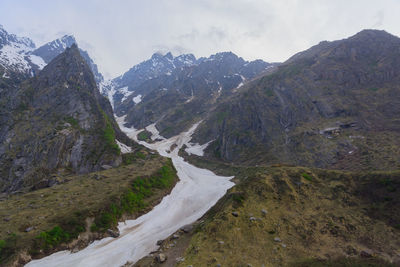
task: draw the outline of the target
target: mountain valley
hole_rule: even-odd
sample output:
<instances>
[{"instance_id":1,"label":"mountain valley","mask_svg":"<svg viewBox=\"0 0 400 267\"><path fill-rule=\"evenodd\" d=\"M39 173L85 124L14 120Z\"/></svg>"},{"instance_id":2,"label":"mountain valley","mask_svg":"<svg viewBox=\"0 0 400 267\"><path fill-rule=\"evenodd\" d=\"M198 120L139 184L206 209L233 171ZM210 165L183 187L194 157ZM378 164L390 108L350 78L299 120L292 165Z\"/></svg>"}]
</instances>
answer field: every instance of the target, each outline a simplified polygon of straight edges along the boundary
<instances>
[{"instance_id":1,"label":"mountain valley","mask_svg":"<svg viewBox=\"0 0 400 267\"><path fill-rule=\"evenodd\" d=\"M11 34L0 26L0 265L9 266L184 266L398 266L400 262L400 38L382 30L364 30L344 40L324 41L279 63L260 60L247 61L232 52L222 52L198 58L191 54L156 53L116 78L105 79L88 53L80 48L73 36L67 35L38 47L30 39Z\"/></svg>"}]
</instances>

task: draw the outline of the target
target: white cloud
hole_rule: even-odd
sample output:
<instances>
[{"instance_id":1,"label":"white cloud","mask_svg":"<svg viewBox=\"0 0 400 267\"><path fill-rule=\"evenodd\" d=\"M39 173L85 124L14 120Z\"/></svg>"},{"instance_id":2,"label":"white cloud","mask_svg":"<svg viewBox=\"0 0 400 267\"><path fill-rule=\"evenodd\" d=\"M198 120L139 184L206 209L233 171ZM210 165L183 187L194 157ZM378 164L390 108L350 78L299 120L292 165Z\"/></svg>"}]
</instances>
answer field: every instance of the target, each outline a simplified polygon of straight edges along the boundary
<instances>
[{"instance_id":1,"label":"white cloud","mask_svg":"<svg viewBox=\"0 0 400 267\"><path fill-rule=\"evenodd\" d=\"M158 0L140 1L118 0L71 0L67 1L55 0L40 0L36 1L24 0L1 0L0 22L11 32L30 37L39 45L52 40L67 32L74 34L82 48L87 49L99 66L101 72L114 77L124 72L134 65L148 58L156 51L172 51L174 54L192 52L198 57L222 51L231 51L246 59L261 58L268 61L283 61L295 53L305 49L323 40L333 40L348 37L365 28L376 28L383 29L396 35L400 35L400 18L397 13L400 8L400 1L394 0L280 0L205 0L201 1L175 0Z\"/></svg>"}]
</instances>

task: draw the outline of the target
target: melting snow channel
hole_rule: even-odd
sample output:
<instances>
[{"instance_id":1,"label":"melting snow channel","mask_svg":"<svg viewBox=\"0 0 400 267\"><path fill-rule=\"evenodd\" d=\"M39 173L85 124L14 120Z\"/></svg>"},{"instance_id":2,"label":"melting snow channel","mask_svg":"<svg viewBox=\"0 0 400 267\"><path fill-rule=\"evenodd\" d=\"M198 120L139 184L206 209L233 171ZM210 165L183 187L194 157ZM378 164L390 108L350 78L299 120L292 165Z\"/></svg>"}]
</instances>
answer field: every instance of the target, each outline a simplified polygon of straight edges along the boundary
<instances>
[{"instance_id":1,"label":"melting snow channel","mask_svg":"<svg viewBox=\"0 0 400 267\"><path fill-rule=\"evenodd\" d=\"M188 131L176 136L151 144L146 143L137 139L137 134L142 131L123 126L125 117L116 118L122 130L137 142L151 149L156 150L163 156L171 158L180 179L169 195L165 196L161 202L148 213L134 220L129 220L119 223L118 227L121 234L117 239L109 237L94 242L84 249L78 252L62 251L41 259L32 261L25 266L37 266L43 267L50 266L83 266L87 267L94 266L121 266L128 261L135 262L158 248L155 242L166 238L183 226L194 222L207 212L234 184L230 181L233 177L218 176L208 170L198 168L186 162L178 154L179 149L185 144L189 144L191 137L199 123L192 126ZM177 145L170 153L171 145Z\"/></svg>"}]
</instances>

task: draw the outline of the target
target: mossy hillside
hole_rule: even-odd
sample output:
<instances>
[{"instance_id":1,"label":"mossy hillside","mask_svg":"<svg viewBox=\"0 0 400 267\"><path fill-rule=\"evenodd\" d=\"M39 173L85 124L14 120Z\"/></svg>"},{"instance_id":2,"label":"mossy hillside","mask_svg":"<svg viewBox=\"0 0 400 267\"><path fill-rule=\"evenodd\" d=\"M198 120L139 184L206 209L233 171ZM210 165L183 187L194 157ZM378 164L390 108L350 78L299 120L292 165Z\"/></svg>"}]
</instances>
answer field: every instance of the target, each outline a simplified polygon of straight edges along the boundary
<instances>
[{"instance_id":1,"label":"mossy hillside","mask_svg":"<svg viewBox=\"0 0 400 267\"><path fill-rule=\"evenodd\" d=\"M96 231L104 231L110 228L115 227L119 219L124 215L134 214L142 211L149 207L151 203L147 200L153 196L160 190L170 189L176 183L176 172L170 160L167 160L167 163L156 172L149 176L142 177L138 177L134 180L131 183L126 189L119 199L114 200L109 206L109 207L100 212L96 217L94 222L91 226L91 230Z\"/></svg>"},{"instance_id":2,"label":"mossy hillside","mask_svg":"<svg viewBox=\"0 0 400 267\"><path fill-rule=\"evenodd\" d=\"M94 218L94 222L100 221L104 214L115 208L118 208L118 219L134 217L152 208L172 187L177 178L170 162L158 156L142 151L145 158L130 156L131 163L120 167L85 175L63 177L64 182L58 185L24 194L11 196L0 202L0 232L2 263L15 261L21 252L25 251L37 257L61 249L73 248L67 245L80 234L85 231L90 233L90 225L86 223L88 217ZM149 179L153 181L144 188L139 187L138 191L134 191L135 179L142 181ZM91 230L103 232L107 227L111 228L116 226L114 219L112 222ZM132 194L140 196L140 206L132 200ZM105 234L94 233L93 236L100 237ZM126 200L128 205L129 209L122 205ZM165 186L160 187L158 182Z\"/></svg>"},{"instance_id":3,"label":"mossy hillside","mask_svg":"<svg viewBox=\"0 0 400 267\"><path fill-rule=\"evenodd\" d=\"M185 261L177 266L210 266L218 264L225 266L259 266L263 265L268 266L364 266L369 263L373 266L395 266L388 263L399 261L398 250L400 246L400 233L396 226L399 221L400 181L400 172L355 173L296 167L233 167L218 165L219 173L229 175L236 172L238 184L206 214L204 223L197 229L191 242L184 254ZM363 250L371 252L372 259L361 259L360 255ZM233 216L231 212L238 212L238 217Z\"/></svg>"},{"instance_id":4,"label":"mossy hillside","mask_svg":"<svg viewBox=\"0 0 400 267\"><path fill-rule=\"evenodd\" d=\"M120 149L115 140L116 140L115 130L114 129L109 117L103 112L102 112L105 122L105 126L103 134L103 137L105 141L106 147L106 149L112 151L112 153L117 154L115 155L120 155Z\"/></svg>"}]
</instances>

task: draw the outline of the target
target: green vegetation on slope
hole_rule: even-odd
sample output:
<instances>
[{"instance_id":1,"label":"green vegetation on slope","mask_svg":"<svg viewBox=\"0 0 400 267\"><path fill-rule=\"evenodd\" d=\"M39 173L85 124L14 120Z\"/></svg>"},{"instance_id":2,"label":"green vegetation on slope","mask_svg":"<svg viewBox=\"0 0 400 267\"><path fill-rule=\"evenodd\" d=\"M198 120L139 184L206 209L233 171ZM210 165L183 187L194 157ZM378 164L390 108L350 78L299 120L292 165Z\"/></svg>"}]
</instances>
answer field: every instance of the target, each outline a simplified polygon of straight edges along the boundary
<instances>
[{"instance_id":1,"label":"green vegetation on slope","mask_svg":"<svg viewBox=\"0 0 400 267\"><path fill-rule=\"evenodd\" d=\"M119 219L125 214L133 214L141 211L150 205L145 201L157 192L156 190L171 188L176 180L176 173L171 161L169 159L166 164L158 171L150 176L136 178L126 190L119 199L112 202L107 209L103 210L100 214L96 216L94 223L91 227L91 231L105 231L110 228L115 227Z\"/></svg>"},{"instance_id":2,"label":"green vegetation on slope","mask_svg":"<svg viewBox=\"0 0 400 267\"><path fill-rule=\"evenodd\" d=\"M183 256L185 260L177 266L214 266L218 264L225 266L263 266L337 266L393 266L389 262L399 262L400 232L396 227L400 220L400 172L387 172L355 173L296 167L237 167L225 166L222 172L227 175L235 174L238 184L210 210L198 228Z\"/></svg>"},{"instance_id":3,"label":"green vegetation on slope","mask_svg":"<svg viewBox=\"0 0 400 267\"><path fill-rule=\"evenodd\" d=\"M140 156L124 154L122 158L129 157L131 163L120 167L84 175L60 177L62 183L52 187L38 190L21 195L15 195L0 201L0 264L15 262L23 252L37 257L41 257L52 252L62 249L82 248L93 239L105 237L105 230L116 227L116 220L120 219L133 218L151 209L167 193L171 190L177 179L176 174L171 162L156 155L150 154L146 151L141 151ZM81 240L77 243L73 241L79 235ZM93 222L97 225L91 228Z\"/></svg>"},{"instance_id":4,"label":"green vegetation on slope","mask_svg":"<svg viewBox=\"0 0 400 267\"><path fill-rule=\"evenodd\" d=\"M119 152L121 152L119 147L115 140L115 132L111 122L108 116L103 112L102 112L105 119L105 126L103 134L103 137L105 141L107 149L111 150L114 153L118 155L121 153Z\"/></svg>"}]
</instances>

